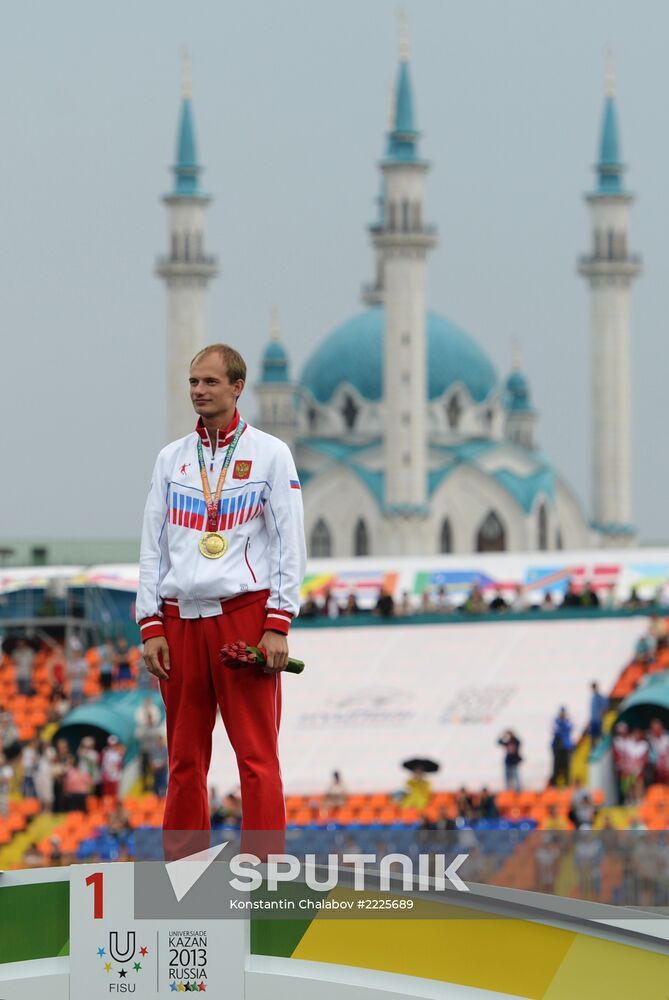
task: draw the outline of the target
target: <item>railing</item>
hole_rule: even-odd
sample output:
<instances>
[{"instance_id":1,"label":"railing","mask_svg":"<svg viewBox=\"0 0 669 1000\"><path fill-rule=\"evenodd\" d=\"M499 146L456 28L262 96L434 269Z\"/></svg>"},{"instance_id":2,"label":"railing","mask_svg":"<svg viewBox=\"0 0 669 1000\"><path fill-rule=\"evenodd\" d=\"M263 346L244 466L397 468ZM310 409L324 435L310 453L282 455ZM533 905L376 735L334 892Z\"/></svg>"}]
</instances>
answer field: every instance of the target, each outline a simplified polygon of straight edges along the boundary
<instances>
[{"instance_id":1,"label":"railing","mask_svg":"<svg viewBox=\"0 0 669 1000\"><path fill-rule=\"evenodd\" d=\"M341 614L333 619L320 613L316 617L310 618L299 616L292 627L313 628L386 626L440 624L444 625L489 622L505 623L510 622L528 622L541 623L571 620L600 620L642 617L647 617L654 614L669 617L669 608L652 605L635 608L601 609L595 608L576 608L572 607L550 611L530 610L523 612L506 611L477 614L460 611L437 611L426 613L396 614L391 617L383 617L370 611L361 611L354 615Z\"/></svg>"}]
</instances>

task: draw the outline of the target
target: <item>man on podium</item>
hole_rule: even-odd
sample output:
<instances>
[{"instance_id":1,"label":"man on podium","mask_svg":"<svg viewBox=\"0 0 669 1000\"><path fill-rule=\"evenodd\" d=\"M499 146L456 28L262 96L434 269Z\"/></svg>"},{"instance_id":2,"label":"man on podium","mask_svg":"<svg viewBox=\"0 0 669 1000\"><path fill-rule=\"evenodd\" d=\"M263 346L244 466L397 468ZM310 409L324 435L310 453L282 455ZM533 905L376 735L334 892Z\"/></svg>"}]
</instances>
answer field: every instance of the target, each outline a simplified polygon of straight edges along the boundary
<instances>
[{"instance_id":1,"label":"man on podium","mask_svg":"<svg viewBox=\"0 0 669 1000\"><path fill-rule=\"evenodd\" d=\"M236 408L246 380L246 364L239 353L227 345L215 344L199 352L189 366L190 397L199 419L193 432L163 448L156 461L144 514L137 605L146 666L159 680L166 711L169 760L169 778L163 831L210 831L207 780L217 705L238 761L242 797L242 830L279 832L281 841L285 825L285 808L278 754L278 735L281 707L280 673L288 664L288 630L299 609L299 592L306 560L301 489L292 455L284 442L247 424ZM266 666L232 670L220 663L220 647L239 639L266 649ZM210 846L202 837L189 841L194 849Z\"/></svg>"}]
</instances>

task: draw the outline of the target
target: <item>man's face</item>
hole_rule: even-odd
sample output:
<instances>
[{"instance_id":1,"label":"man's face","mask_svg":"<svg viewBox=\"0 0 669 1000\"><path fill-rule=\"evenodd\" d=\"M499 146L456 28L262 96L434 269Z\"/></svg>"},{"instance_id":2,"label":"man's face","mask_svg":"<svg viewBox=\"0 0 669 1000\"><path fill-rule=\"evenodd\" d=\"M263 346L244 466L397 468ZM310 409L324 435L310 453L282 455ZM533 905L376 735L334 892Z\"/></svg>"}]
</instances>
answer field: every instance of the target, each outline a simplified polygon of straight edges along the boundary
<instances>
[{"instance_id":1,"label":"man's face","mask_svg":"<svg viewBox=\"0 0 669 1000\"><path fill-rule=\"evenodd\" d=\"M229 414L231 419L236 404L236 400L245 384L241 379L230 383L226 364L221 355L213 351L199 359L191 366L189 378L190 395L195 411L204 419L213 420Z\"/></svg>"}]
</instances>

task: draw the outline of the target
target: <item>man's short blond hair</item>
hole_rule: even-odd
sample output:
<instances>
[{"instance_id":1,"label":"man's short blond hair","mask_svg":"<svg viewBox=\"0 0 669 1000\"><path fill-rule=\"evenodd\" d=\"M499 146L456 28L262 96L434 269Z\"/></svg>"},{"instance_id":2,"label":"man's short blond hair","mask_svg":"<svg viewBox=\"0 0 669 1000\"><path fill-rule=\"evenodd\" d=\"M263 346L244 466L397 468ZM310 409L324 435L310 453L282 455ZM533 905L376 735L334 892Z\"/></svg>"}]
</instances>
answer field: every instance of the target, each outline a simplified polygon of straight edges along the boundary
<instances>
[{"instance_id":1,"label":"man's short blond hair","mask_svg":"<svg viewBox=\"0 0 669 1000\"><path fill-rule=\"evenodd\" d=\"M191 367L197 361L211 353L215 353L219 355L225 364L227 369L229 381L233 383L238 380L246 381L247 375L247 368L244 360L240 353L230 346L225 344L220 343L207 346L195 355L191 362Z\"/></svg>"}]
</instances>

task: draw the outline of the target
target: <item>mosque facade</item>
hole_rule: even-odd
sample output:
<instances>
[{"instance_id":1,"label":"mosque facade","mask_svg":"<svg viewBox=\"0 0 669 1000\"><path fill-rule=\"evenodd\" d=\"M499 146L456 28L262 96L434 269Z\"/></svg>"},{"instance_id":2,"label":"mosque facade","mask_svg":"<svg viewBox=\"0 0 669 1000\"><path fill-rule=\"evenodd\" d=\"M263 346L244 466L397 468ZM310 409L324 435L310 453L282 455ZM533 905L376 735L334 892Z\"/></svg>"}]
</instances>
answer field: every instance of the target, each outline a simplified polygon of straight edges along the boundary
<instances>
[{"instance_id":1,"label":"mosque facade","mask_svg":"<svg viewBox=\"0 0 669 1000\"><path fill-rule=\"evenodd\" d=\"M640 270L640 260L628 252L627 230L631 195L624 189L613 81L608 82L595 190L587 196L592 218L592 247L577 267L591 286L593 517L588 518L572 489L537 444L537 418L528 379L518 365L501 381L482 347L463 329L429 308L426 292L427 261L439 238L425 205L425 178L430 166L420 155L406 45L400 55L392 116L382 161L378 216L369 229L375 260L374 280L362 288L363 308L319 341L298 378L292 379L289 360L275 324L263 355L260 380L255 386L258 427L287 441L295 456L303 491L308 549L311 557L554 550L632 544L629 445L629 303L631 283ZM170 250L156 268L168 287L169 315L168 380L181 376L191 358L206 342L204 317L206 284L216 272L216 261L203 250L206 196L200 193L189 87L183 92L173 192L167 196ZM191 430L192 415L178 412L170 389L170 435L175 438Z\"/></svg>"}]
</instances>

